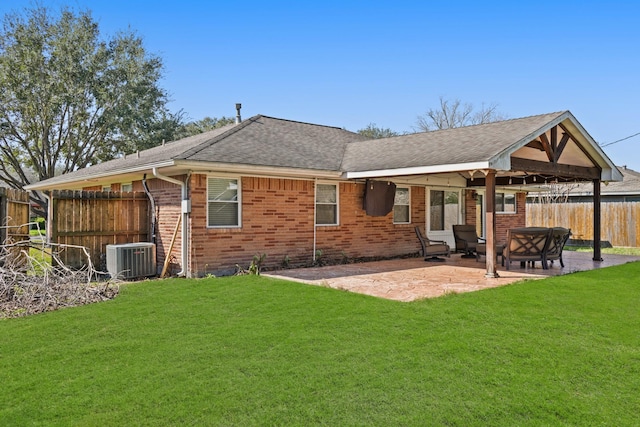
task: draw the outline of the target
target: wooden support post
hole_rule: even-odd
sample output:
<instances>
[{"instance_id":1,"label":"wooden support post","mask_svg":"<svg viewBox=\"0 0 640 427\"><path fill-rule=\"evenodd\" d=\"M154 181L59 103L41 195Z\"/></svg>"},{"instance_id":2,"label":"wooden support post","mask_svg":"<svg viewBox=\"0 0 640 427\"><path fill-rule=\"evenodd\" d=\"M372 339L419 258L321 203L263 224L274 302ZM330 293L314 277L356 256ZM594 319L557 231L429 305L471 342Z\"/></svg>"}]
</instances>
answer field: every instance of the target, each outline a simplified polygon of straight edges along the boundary
<instances>
[{"instance_id":1,"label":"wooden support post","mask_svg":"<svg viewBox=\"0 0 640 427\"><path fill-rule=\"evenodd\" d=\"M487 271L484 277L491 278L495 278L499 277L496 267L497 262L496 249L496 228L495 205L496 170L491 170L487 172L485 184L486 192L486 265Z\"/></svg>"},{"instance_id":2,"label":"wooden support post","mask_svg":"<svg viewBox=\"0 0 640 427\"><path fill-rule=\"evenodd\" d=\"M593 243L594 247L593 256L593 261L602 261L601 252L601 184L600 179L593 179L593 202L594 206L593 229Z\"/></svg>"}]
</instances>

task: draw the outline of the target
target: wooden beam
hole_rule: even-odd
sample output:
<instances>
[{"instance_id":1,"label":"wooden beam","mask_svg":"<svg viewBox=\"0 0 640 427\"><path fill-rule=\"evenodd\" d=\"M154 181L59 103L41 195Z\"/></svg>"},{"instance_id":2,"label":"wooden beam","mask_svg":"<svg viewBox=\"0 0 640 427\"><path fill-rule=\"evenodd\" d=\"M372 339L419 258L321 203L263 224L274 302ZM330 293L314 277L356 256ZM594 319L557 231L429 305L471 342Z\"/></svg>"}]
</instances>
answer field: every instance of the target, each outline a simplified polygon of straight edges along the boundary
<instances>
[{"instance_id":1,"label":"wooden beam","mask_svg":"<svg viewBox=\"0 0 640 427\"><path fill-rule=\"evenodd\" d=\"M593 261L602 261L601 250L601 186L600 179L593 179L593 202L594 206L593 229L593 244L594 246Z\"/></svg>"},{"instance_id":2,"label":"wooden beam","mask_svg":"<svg viewBox=\"0 0 640 427\"><path fill-rule=\"evenodd\" d=\"M544 133L540 135L540 139L543 148L546 153L548 158L550 162L553 162L554 154L553 155L553 150L549 141L545 133Z\"/></svg>"},{"instance_id":3,"label":"wooden beam","mask_svg":"<svg viewBox=\"0 0 640 427\"><path fill-rule=\"evenodd\" d=\"M515 157L511 157L511 170L516 171L522 171L531 174L540 174L552 176L567 177L577 178L587 180L600 179L601 175L601 170L596 167L587 167L544 162L526 159Z\"/></svg>"},{"instance_id":4,"label":"wooden beam","mask_svg":"<svg viewBox=\"0 0 640 427\"><path fill-rule=\"evenodd\" d=\"M556 152L555 151L557 147L557 132L558 128L559 127L555 126L550 129L550 141L552 152Z\"/></svg>"},{"instance_id":5,"label":"wooden beam","mask_svg":"<svg viewBox=\"0 0 640 427\"><path fill-rule=\"evenodd\" d=\"M496 237L495 195L496 184L495 186L496 170L490 170L486 176L486 190L485 192L486 202L486 270L485 278L494 278L499 277L496 267L497 259L495 247Z\"/></svg>"},{"instance_id":6,"label":"wooden beam","mask_svg":"<svg viewBox=\"0 0 640 427\"><path fill-rule=\"evenodd\" d=\"M563 133L563 135L559 144L554 153L554 158L553 163L557 163L561 155L567 144L570 139L570 135L567 133Z\"/></svg>"}]
</instances>

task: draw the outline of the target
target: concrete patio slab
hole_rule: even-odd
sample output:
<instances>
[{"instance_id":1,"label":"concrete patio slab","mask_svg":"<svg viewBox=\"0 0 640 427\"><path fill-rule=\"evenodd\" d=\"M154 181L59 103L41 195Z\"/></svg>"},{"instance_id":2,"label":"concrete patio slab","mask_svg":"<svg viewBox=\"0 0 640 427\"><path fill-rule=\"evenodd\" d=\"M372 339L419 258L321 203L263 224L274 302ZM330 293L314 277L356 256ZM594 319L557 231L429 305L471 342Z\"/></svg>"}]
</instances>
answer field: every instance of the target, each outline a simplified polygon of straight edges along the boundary
<instances>
[{"instance_id":1,"label":"concrete patio slab","mask_svg":"<svg viewBox=\"0 0 640 427\"><path fill-rule=\"evenodd\" d=\"M563 255L565 267L561 268L559 262L555 262L548 270L543 270L539 262L533 267L521 268L519 263L512 263L509 272L504 267L498 266L499 278L485 278L486 269L483 257L481 262L456 255L446 258L444 262L429 262L419 258L410 258L287 270L263 274L268 276L339 289L394 300L407 302L420 299L437 297L450 293L461 293L502 286L526 279L535 279L612 266L640 260L638 256L610 255L603 255L604 260L600 262L593 262L591 253L566 251Z\"/></svg>"}]
</instances>

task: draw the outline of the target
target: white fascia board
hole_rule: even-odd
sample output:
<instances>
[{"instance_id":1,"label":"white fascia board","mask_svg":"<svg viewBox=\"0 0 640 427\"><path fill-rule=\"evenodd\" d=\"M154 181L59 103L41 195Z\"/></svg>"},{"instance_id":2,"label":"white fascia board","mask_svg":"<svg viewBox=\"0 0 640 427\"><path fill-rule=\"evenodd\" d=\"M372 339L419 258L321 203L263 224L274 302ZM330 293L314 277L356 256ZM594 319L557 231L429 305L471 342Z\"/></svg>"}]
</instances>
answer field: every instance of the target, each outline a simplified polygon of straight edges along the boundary
<instances>
[{"instance_id":1,"label":"white fascia board","mask_svg":"<svg viewBox=\"0 0 640 427\"><path fill-rule=\"evenodd\" d=\"M365 171L355 172L346 172L345 177L349 179L365 178L386 177L410 175L421 175L454 172L489 169L493 169L489 162L475 162L471 163L452 164L429 166L424 166L403 168Z\"/></svg>"},{"instance_id":2,"label":"white fascia board","mask_svg":"<svg viewBox=\"0 0 640 427\"><path fill-rule=\"evenodd\" d=\"M261 166L241 164L235 164L212 162L177 161L175 166L179 166L184 169L188 169L193 172L204 172L208 173L223 172L232 173L238 175L261 176L272 177L295 178L311 179L316 178L324 178L331 179L340 178L343 174L339 171L287 168L283 167L267 166Z\"/></svg>"},{"instance_id":3,"label":"white fascia board","mask_svg":"<svg viewBox=\"0 0 640 427\"><path fill-rule=\"evenodd\" d=\"M615 167L613 168L603 169L601 173L601 181L623 181L623 176L621 172Z\"/></svg>"},{"instance_id":4,"label":"white fascia board","mask_svg":"<svg viewBox=\"0 0 640 427\"><path fill-rule=\"evenodd\" d=\"M65 186L65 184L74 183L82 183L90 181L99 180L115 176L150 171L154 168L162 168L174 166L174 161L172 160L167 161L142 165L137 165L129 168L119 169L115 169L95 174L88 175L83 177L79 177L69 174L68 178L61 178L66 175L61 175L60 179L51 184L47 184L47 180L25 186L24 189L29 191L38 190L42 190L57 189Z\"/></svg>"}]
</instances>

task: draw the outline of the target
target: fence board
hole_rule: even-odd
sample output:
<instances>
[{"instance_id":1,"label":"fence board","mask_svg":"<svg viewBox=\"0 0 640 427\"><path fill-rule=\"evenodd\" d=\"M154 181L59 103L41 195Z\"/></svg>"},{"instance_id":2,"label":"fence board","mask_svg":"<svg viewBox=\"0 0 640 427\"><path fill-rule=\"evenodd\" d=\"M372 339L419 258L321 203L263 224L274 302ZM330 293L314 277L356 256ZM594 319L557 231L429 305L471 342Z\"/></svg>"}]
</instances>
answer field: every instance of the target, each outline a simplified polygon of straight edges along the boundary
<instances>
[{"instance_id":1,"label":"fence board","mask_svg":"<svg viewBox=\"0 0 640 427\"><path fill-rule=\"evenodd\" d=\"M52 195L52 210L53 214L51 230L51 238L54 243L87 247L93 264L96 268L105 269L105 263L106 245L150 241L150 222L149 201L144 193L107 192L97 191L54 191ZM61 254L62 261L65 265L76 268L84 266L86 262L83 252L78 249L67 249Z\"/></svg>"},{"instance_id":2,"label":"fence board","mask_svg":"<svg viewBox=\"0 0 640 427\"><path fill-rule=\"evenodd\" d=\"M0 243L11 241L15 242L29 239L29 197L27 192L14 189L0 188Z\"/></svg>"},{"instance_id":3,"label":"fence board","mask_svg":"<svg viewBox=\"0 0 640 427\"><path fill-rule=\"evenodd\" d=\"M548 227L559 226L572 229L572 239L593 240L593 203L563 203L549 204L527 203L527 226L543 226ZM613 246L630 247L640 247L640 203L634 202L607 202L601 204L601 239L610 242Z\"/></svg>"}]
</instances>

